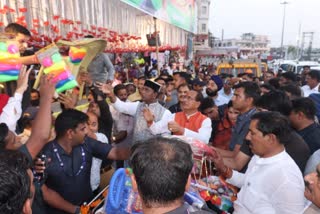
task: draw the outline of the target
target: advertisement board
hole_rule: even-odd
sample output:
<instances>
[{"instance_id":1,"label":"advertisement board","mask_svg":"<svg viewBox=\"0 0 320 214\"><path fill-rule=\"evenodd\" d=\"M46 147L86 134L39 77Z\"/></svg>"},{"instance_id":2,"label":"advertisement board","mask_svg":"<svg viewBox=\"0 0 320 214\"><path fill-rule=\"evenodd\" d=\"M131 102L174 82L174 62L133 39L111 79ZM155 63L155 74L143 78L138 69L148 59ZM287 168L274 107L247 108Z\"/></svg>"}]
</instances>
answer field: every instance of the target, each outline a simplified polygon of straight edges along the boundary
<instances>
[{"instance_id":1,"label":"advertisement board","mask_svg":"<svg viewBox=\"0 0 320 214\"><path fill-rule=\"evenodd\" d=\"M152 16L176 26L190 32L195 33L196 29L196 5L195 0L121 0L121 1L130 5Z\"/></svg>"}]
</instances>

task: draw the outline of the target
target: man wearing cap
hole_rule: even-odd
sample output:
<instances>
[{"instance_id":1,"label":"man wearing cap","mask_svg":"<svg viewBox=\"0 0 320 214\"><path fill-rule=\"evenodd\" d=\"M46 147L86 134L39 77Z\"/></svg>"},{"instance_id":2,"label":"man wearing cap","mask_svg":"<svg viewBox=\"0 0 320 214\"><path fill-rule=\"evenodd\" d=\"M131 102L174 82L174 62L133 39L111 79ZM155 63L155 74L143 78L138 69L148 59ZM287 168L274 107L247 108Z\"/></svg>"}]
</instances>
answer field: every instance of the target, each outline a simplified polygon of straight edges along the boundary
<instances>
[{"instance_id":1,"label":"man wearing cap","mask_svg":"<svg viewBox=\"0 0 320 214\"><path fill-rule=\"evenodd\" d=\"M228 99L224 97L219 95L218 92L223 86L223 82L221 78L217 75L212 75L210 80L208 81L206 90L206 94L213 99L216 105L219 106L223 105L228 103Z\"/></svg>"},{"instance_id":2,"label":"man wearing cap","mask_svg":"<svg viewBox=\"0 0 320 214\"><path fill-rule=\"evenodd\" d=\"M142 102L135 102L133 103L123 102L114 95L112 91L112 86L108 84L98 84L99 88L109 97L115 109L122 113L128 114L134 116L133 143L151 138L157 135L169 134L170 133L167 127L167 122L172 116L170 112L160 104L159 104L157 100L157 96L161 87L159 84L147 79L141 91Z\"/></svg>"}]
</instances>

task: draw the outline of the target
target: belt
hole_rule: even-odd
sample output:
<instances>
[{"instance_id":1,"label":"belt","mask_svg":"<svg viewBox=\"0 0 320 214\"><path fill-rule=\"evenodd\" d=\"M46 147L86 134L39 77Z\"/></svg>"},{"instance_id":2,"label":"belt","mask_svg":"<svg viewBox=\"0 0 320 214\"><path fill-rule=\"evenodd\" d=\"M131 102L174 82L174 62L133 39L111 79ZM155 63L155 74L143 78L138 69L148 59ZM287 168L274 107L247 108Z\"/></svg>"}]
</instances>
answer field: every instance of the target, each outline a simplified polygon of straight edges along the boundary
<instances>
[{"instance_id":1,"label":"belt","mask_svg":"<svg viewBox=\"0 0 320 214\"><path fill-rule=\"evenodd\" d=\"M102 174L112 169L111 165L107 166L105 168L101 168L100 170L100 174Z\"/></svg>"}]
</instances>

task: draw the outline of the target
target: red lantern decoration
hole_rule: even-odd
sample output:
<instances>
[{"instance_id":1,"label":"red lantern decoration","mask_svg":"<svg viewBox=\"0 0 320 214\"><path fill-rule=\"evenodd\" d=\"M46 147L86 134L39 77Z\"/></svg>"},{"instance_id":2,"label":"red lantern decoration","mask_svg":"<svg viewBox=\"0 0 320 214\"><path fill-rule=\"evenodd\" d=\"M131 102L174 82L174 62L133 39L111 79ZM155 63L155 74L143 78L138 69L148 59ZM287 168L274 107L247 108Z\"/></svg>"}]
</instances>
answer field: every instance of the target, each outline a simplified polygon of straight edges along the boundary
<instances>
[{"instance_id":1,"label":"red lantern decoration","mask_svg":"<svg viewBox=\"0 0 320 214\"><path fill-rule=\"evenodd\" d=\"M21 12L22 13L27 12L27 8L19 8L19 12Z\"/></svg>"},{"instance_id":2,"label":"red lantern decoration","mask_svg":"<svg viewBox=\"0 0 320 214\"><path fill-rule=\"evenodd\" d=\"M0 22L0 27L4 26L4 23L2 22Z\"/></svg>"},{"instance_id":3,"label":"red lantern decoration","mask_svg":"<svg viewBox=\"0 0 320 214\"><path fill-rule=\"evenodd\" d=\"M58 15L54 15L53 18L55 20L57 20L61 17Z\"/></svg>"},{"instance_id":4,"label":"red lantern decoration","mask_svg":"<svg viewBox=\"0 0 320 214\"><path fill-rule=\"evenodd\" d=\"M43 23L44 26L49 26L49 21L46 21L44 22Z\"/></svg>"}]
</instances>

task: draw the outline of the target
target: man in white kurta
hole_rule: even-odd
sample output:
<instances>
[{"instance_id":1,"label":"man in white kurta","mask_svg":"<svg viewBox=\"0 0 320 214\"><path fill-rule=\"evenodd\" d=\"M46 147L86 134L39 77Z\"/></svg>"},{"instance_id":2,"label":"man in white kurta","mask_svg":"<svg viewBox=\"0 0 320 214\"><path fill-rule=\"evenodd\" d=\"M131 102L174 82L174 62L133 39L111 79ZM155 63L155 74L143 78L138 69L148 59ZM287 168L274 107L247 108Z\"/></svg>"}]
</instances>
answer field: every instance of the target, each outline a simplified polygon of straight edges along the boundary
<instances>
[{"instance_id":1,"label":"man in white kurta","mask_svg":"<svg viewBox=\"0 0 320 214\"><path fill-rule=\"evenodd\" d=\"M134 116L134 122L133 137L132 142L134 143L138 141L146 140L155 136L160 135L166 135L171 134L167 126L167 122L173 115L165 108L158 103L157 98L158 93L161 87L158 83L148 80L146 80L141 94L142 98L142 102L123 102L112 93L112 88L106 84L100 85L100 89L109 96L110 99L113 104L113 106L117 111Z\"/></svg>"}]
</instances>

